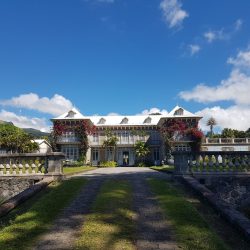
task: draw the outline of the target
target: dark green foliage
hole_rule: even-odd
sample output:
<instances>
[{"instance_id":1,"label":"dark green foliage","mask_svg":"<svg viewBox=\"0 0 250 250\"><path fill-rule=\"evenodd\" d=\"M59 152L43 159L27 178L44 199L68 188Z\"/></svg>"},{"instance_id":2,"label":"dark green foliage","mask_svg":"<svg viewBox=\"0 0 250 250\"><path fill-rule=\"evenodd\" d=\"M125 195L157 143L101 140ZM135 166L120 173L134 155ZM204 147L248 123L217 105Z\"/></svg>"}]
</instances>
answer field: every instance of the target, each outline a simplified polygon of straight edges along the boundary
<instances>
[{"instance_id":1,"label":"dark green foliage","mask_svg":"<svg viewBox=\"0 0 250 250\"><path fill-rule=\"evenodd\" d=\"M9 250L25 250L30 248L37 238L41 234L48 230L53 221L62 210L75 196L86 182L86 180L82 179L70 179L72 180L65 181L60 184L54 185L50 185L49 189L52 190L46 194L39 199L33 204L29 210L20 215L17 215L15 219L11 221L9 225L5 227L0 230L0 249Z\"/></svg>"},{"instance_id":2,"label":"dark green foliage","mask_svg":"<svg viewBox=\"0 0 250 250\"><path fill-rule=\"evenodd\" d=\"M21 129L13 125L8 123L3 123L5 124L0 124L0 147L4 149L8 152L25 153L33 152L39 149L38 143L32 142L32 137Z\"/></svg>"},{"instance_id":3,"label":"dark green foliage","mask_svg":"<svg viewBox=\"0 0 250 250\"><path fill-rule=\"evenodd\" d=\"M223 242L215 233L203 219L198 212L190 202L186 201L176 188L172 186L164 180L149 179L149 183L159 202L166 216L174 228L177 239L181 244L183 249L202 250L220 250L227 249Z\"/></svg>"}]
</instances>

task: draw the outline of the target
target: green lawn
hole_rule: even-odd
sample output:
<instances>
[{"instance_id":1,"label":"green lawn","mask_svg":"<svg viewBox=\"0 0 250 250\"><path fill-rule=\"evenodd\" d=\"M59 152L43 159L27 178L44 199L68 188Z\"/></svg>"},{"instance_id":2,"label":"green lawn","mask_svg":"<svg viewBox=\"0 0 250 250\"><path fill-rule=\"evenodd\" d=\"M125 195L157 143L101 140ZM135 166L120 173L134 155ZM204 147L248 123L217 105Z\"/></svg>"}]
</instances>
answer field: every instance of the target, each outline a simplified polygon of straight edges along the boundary
<instances>
[{"instance_id":1,"label":"green lawn","mask_svg":"<svg viewBox=\"0 0 250 250\"><path fill-rule=\"evenodd\" d=\"M165 165L163 166L154 166L150 167L151 169L159 171L164 172L170 173L173 172L174 168L174 166L171 166Z\"/></svg>"},{"instance_id":2,"label":"green lawn","mask_svg":"<svg viewBox=\"0 0 250 250\"><path fill-rule=\"evenodd\" d=\"M96 167L86 166L82 166L80 167L63 167L63 172L65 175L69 175L77 173L79 173L91 170L96 169Z\"/></svg>"},{"instance_id":3,"label":"green lawn","mask_svg":"<svg viewBox=\"0 0 250 250\"><path fill-rule=\"evenodd\" d=\"M100 250L101 249L115 250L120 250L124 249L129 250L135 249L134 242L134 235L135 227L132 219L134 215L132 208L132 190L128 181L121 181L109 180L104 183L93 205L91 214L87 215L85 221L81 236L77 242L76 249Z\"/></svg>"},{"instance_id":4,"label":"green lawn","mask_svg":"<svg viewBox=\"0 0 250 250\"><path fill-rule=\"evenodd\" d=\"M35 242L39 235L43 233L49 228L56 217L62 210L77 194L86 182L86 180L82 179L72 179L59 183L52 184L48 187L49 191L36 200L32 206L25 212L21 214L17 214L14 218L7 223L5 222L6 225L1 227L0 232L0 249L7 250L23 250L30 249L31 245Z\"/></svg>"},{"instance_id":5,"label":"green lawn","mask_svg":"<svg viewBox=\"0 0 250 250\"><path fill-rule=\"evenodd\" d=\"M168 219L172 224L174 228L178 242L182 245L183 249L202 250L221 250L228 249L223 242L208 225L202 218L197 211L190 202L186 201L183 196L179 193L177 189L172 186L164 180L151 179L148 181L152 190L155 194L165 214Z\"/></svg>"}]
</instances>

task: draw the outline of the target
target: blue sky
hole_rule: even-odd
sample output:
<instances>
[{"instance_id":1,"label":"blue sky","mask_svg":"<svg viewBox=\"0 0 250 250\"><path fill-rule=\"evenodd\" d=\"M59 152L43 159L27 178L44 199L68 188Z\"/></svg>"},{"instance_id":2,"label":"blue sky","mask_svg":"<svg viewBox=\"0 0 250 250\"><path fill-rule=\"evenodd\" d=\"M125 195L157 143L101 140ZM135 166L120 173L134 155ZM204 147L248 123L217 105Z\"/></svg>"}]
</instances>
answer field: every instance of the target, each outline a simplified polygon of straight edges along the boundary
<instances>
[{"instance_id":1,"label":"blue sky","mask_svg":"<svg viewBox=\"0 0 250 250\"><path fill-rule=\"evenodd\" d=\"M0 120L10 120L21 127L33 127L45 130L49 124L48 120L74 105L85 115L117 113L122 114L138 114L152 108L170 111L176 104L205 117L201 125L205 130L204 121L212 115L218 120L218 128L229 127L246 130L250 125L250 99L246 94L250 89L250 14L250 1L240 0L201 1L193 0L24 0L1 0L0 5L0 84L1 88L0 99Z\"/></svg>"}]
</instances>

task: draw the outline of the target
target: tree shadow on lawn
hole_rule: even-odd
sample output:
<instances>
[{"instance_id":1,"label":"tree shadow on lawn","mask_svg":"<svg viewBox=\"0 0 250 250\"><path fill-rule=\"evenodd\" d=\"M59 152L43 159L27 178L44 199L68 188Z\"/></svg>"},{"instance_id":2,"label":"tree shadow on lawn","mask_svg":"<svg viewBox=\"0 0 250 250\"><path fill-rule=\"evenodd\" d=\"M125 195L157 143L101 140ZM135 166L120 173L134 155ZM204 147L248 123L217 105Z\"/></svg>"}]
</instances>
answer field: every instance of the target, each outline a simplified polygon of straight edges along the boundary
<instances>
[{"instance_id":1,"label":"tree shadow on lawn","mask_svg":"<svg viewBox=\"0 0 250 250\"><path fill-rule=\"evenodd\" d=\"M182 196L180 192L171 186L172 185L161 180L149 179L149 183L161 206L164 212L174 227L176 237L185 249L210 249L208 250L229 249L224 243L217 235L207 222L201 217L196 209L187 201Z\"/></svg>"},{"instance_id":2,"label":"tree shadow on lawn","mask_svg":"<svg viewBox=\"0 0 250 250\"><path fill-rule=\"evenodd\" d=\"M134 213L132 210L132 191L131 186L128 181L121 181L109 180L104 183L93 205L91 213L86 215L81 236L76 245L76 249L107 249L111 250L116 249L135 249L135 241L134 236L135 232L134 217Z\"/></svg>"},{"instance_id":3,"label":"tree shadow on lawn","mask_svg":"<svg viewBox=\"0 0 250 250\"><path fill-rule=\"evenodd\" d=\"M24 250L28 248L37 238L40 234L44 232L49 228L56 217L61 211L70 201L85 183L83 179L76 179L63 182L54 186L53 185L48 187L48 193L42 196L38 199L35 202L29 209L25 208L27 211L21 214L17 213L15 214L9 215L8 220L6 219L5 223L5 227L2 227L0 234L0 249L15 249Z\"/></svg>"}]
</instances>

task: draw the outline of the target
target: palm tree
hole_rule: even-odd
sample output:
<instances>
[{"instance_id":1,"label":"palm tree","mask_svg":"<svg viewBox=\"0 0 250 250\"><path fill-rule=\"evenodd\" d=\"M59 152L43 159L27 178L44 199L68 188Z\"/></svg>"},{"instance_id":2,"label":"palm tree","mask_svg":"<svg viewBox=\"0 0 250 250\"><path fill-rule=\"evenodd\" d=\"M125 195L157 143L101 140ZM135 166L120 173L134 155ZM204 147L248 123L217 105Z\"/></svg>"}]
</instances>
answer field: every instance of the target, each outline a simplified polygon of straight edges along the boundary
<instances>
[{"instance_id":1,"label":"palm tree","mask_svg":"<svg viewBox=\"0 0 250 250\"><path fill-rule=\"evenodd\" d=\"M214 119L216 118L210 117L207 122L207 126L211 127L210 128L210 136L211 138L213 134L213 130L214 126L218 125L217 124L216 120Z\"/></svg>"},{"instance_id":2,"label":"palm tree","mask_svg":"<svg viewBox=\"0 0 250 250\"><path fill-rule=\"evenodd\" d=\"M141 159L142 162L144 162L145 158L150 152L148 145L144 142L140 141L137 141L135 144L135 153L138 158Z\"/></svg>"},{"instance_id":3,"label":"palm tree","mask_svg":"<svg viewBox=\"0 0 250 250\"><path fill-rule=\"evenodd\" d=\"M106 134L107 138L103 143L103 147L111 153L112 159L114 162L115 158L115 150L117 145L118 139L116 136L111 133L111 131L106 131Z\"/></svg>"}]
</instances>

